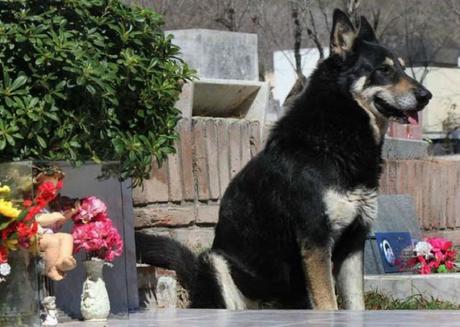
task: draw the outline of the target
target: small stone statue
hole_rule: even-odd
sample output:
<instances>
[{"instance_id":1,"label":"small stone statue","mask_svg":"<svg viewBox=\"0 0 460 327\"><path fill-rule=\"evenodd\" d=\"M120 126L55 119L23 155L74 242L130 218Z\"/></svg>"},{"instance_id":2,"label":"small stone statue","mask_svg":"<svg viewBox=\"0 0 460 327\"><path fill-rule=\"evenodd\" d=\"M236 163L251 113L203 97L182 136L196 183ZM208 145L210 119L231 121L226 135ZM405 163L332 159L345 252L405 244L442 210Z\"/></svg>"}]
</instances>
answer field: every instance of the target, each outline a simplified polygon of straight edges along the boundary
<instances>
[{"instance_id":1,"label":"small stone statue","mask_svg":"<svg viewBox=\"0 0 460 327\"><path fill-rule=\"evenodd\" d=\"M56 326L58 323L58 314L54 296L47 296L42 300L42 304L44 312L42 315L42 326Z\"/></svg>"}]
</instances>

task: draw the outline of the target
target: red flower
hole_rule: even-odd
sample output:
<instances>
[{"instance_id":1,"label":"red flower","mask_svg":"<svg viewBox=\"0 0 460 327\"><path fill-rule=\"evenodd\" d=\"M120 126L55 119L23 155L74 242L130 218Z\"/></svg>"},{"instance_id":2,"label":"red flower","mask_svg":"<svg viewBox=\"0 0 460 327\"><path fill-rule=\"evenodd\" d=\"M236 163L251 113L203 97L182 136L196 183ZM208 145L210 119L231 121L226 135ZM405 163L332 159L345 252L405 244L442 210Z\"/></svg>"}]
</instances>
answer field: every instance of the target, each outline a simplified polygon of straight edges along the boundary
<instances>
[{"instance_id":1,"label":"red flower","mask_svg":"<svg viewBox=\"0 0 460 327\"><path fill-rule=\"evenodd\" d=\"M28 200L24 200L23 205L26 209L27 208L31 207L33 203L32 200L26 199Z\"/></svg>"},{"instance_id":2,"label":"red flower","mask_svg":"<svg viewBox=\"0 0 460 327\"><path fill-rule=\"evenodd\" d=\"M8 258L8 253L6 248L2 246L0 246L0 264L5 263L7 262Z\"/></svg>"},{"instance_id":3,"label":"red flower","mask_svg":"<svg viewBox=\"0 0 460 327\"><path fill-rule=\"evenodd\" d=\"M48 181L43 183L38 187L37 196L37 200L36 198L37 203L41 202L46 203L50 202L52 200L56 197L58 191L57 186L52 182Z\"/></svg>"},{"instance_id":4,"label":"red flower","mask_svg":"<svg viewBox=\"0 0 460 327\"><path fill-rule=\"evenodd\" d=\"M25 217L24 216L24 221L29 221L37 215L43 208L44 207L38 206L32 206L28 211Z\"/></svg>"}]
</instances>

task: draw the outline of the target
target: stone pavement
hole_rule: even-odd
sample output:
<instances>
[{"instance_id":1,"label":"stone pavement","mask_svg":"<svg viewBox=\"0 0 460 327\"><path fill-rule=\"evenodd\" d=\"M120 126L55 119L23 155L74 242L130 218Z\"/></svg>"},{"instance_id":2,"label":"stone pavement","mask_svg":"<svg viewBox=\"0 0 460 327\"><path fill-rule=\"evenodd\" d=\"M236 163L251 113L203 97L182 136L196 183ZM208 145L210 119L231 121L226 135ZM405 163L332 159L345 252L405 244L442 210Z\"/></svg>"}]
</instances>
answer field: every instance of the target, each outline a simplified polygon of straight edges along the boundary
<instances>
[{"instance_id":1,"label":"stone pavement","mask_svg":"<svg viewBox=\"0 0 460 327\"><path fill-rule=\"evenodd\" d=\"M353 311L321 312L317 311L297 310L230 311L222 310L188 310L161 309L154 311L148 311L140 313L131 314L128 320L110 320L104 323L72 322L60 324L65 327L97 327L101 326L120 327L124 326L131 327L247 327L257 326L266 327L284 327L311 326L320 327L345 326L360 327L371 326L392 327L455 326L460 326L460 311L367 311L363 312Z\"/></svg>"}]
</instances>

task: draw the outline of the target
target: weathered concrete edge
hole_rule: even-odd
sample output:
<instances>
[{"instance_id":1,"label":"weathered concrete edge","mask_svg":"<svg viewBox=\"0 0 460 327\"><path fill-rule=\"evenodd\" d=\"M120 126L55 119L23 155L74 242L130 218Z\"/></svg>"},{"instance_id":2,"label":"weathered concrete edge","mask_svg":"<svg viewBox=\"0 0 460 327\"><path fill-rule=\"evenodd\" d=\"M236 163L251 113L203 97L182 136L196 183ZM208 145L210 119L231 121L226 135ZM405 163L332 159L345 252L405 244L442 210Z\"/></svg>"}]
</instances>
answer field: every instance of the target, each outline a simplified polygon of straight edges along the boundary
<instances>
[{"instance_id":1,"label":"weathered concrete edge","mask_svg":"<svg viewBox=\"0 0 460 327\"><path fill-rule=\"evenodd\" d=\"M394 138L390 137L386 137L383 145L382 154L382 158L390 160L420 160L428 158L429 154L428 151L429 147L429 143L425 141L421 140L414 140Z\"/></svg>"}]
</instances>

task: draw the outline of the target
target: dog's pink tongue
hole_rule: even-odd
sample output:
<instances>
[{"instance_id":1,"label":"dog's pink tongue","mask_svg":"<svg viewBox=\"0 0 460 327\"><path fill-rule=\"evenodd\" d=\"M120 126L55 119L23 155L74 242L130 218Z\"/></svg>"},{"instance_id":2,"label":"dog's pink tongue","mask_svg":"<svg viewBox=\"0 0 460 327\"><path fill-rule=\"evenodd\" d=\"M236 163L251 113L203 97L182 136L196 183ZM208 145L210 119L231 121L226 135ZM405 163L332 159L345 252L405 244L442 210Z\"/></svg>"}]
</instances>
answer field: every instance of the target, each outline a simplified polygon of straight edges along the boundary
<instances>
[{"instance_id":1,"label":"dog's pink tongue","mask_svg":"<svg viewBox=\"0 0 460 327\"><path fill-rule=\"evenodd\" d=\"M413 125L417 125L419 124L419 120L418 113L417 111L410 111L405 113L408 118L409 124Z\"/></svg>"}]
</instances>

